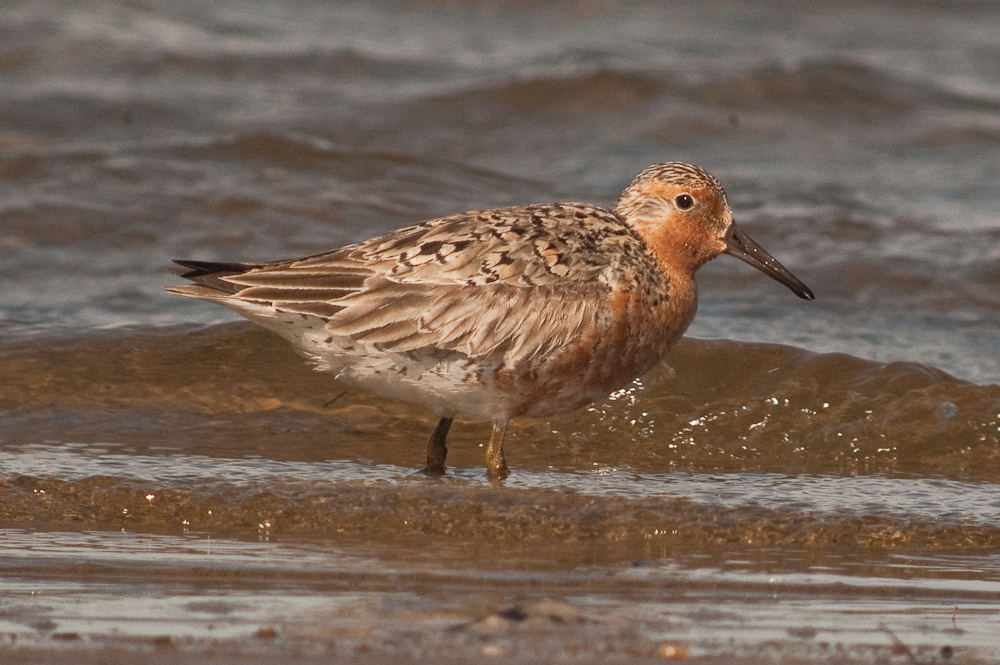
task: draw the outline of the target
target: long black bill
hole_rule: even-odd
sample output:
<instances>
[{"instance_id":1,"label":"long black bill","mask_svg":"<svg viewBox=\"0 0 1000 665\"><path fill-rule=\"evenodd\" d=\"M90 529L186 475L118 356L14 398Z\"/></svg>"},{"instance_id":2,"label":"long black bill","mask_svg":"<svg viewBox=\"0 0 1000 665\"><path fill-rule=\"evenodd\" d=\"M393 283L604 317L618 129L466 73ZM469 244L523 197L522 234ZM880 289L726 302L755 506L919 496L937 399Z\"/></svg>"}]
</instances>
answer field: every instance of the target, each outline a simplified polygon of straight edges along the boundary
<instances>
[{"instance_id":1,"label":"long black bill","mask_svg":"<svg viewBox=\"0 0 1000 665\"><path fill-rule=\"evenodd\" d=\"M727 246L725 252L751 265L777 281L785 285L801 298L811 300L815 298L813 292L802 282L734 224L731 224L725 238Z\"/></svg>"}]
</instances>

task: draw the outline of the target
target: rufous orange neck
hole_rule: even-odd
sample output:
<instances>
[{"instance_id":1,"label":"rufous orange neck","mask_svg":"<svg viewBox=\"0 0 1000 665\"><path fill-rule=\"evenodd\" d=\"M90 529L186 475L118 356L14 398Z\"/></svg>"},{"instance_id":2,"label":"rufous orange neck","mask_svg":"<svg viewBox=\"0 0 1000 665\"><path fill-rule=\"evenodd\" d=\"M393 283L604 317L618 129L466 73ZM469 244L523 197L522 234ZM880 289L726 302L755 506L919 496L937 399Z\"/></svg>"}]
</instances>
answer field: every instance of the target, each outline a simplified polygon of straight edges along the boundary
<instances>
[{"instance_id":1,"label":"rufous orange neck","mask_svg":"<svg viewBox=\"0 0 1000 665\"><path fill-rule=\"evenodd\" d=\"M724 246L718 247L714 239L706 238L703 228L698 225L678 220L673 223L665 222L655 223L645 219L633 220L633 226L644 239L666 272L684 272L691 275L700 267L720 253Z\"/></svg>"}]
</instances>

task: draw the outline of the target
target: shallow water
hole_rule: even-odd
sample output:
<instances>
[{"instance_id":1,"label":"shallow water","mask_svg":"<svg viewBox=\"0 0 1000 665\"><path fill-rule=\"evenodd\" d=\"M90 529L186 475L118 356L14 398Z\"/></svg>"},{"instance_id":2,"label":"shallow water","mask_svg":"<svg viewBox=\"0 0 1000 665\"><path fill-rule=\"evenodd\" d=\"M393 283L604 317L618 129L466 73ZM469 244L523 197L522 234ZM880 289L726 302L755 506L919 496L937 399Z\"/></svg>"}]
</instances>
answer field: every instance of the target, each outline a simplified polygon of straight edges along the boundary
<instances>
[{"instance_id":1,"label":"shallow water","mask_svg":"<svg viewBox=\"0 0 1000 665\"><path fill-rule=\"evenodd\" d=\"M7 578L5 594L12 607L0 621L8 640L38 631L57 635L61 645L129 646L141 652L198 651L212 659L237 656L255 661L290 653L305 657L382 658L407 652L454 661L485 656L504 656L532 662L577 657L588 651L613 659L657 660L672 657L710 662L721 650L755 663L775 658L842 662L905 659L907 652L925 662L951 661L956 649L961 661L995 653L997 558L887 555L877 566L860 561L851 552L829 551L822 555L793 549L758 549L750 556L731 547L711 552L671 551L612 570L597 564L525 569L525 557L505 557L503 573L490 572L496 560L481 551L481 566L469 571L466 555L446 546L433 559L424 555L423 543L400 542L401 552L373 567L367 545L302 543L236 543L195 534L180 536L103 532L33 534L12 530L2 533L6 547L31 551L30 561L10 561L21 569ZM82 554L93 564L70 580L52 573L75 565ZM971 582L954 574L957 569L993 576L993 582ZM162 633L149 637L151 625Z\"/></svg>"},{"instance_id":2,"label":"shallow water","mask_svg":"<svg viewBox=\"0 0 1000 665\"><path fill-rule=\"evenodd\" d=\"M1000 12L986 2L693 3L551 2L142 2L25 0L0 6L0 653L25 662L268 662L294 655L304 661L597 661L984 663L1000 659L1000 516L1000 297L995 289L1000 248L997 149L1000 144ZM698 163L720 176L741 226L817 292L810 303L725 256L700 271L701 310L686 339L649 375L597 405L547 421L514 421L507 442L514 474L502 489L486 483L482 458L489 425L458 419L449 438L449 476L439 482L415 476L435 415L344 386L309 369L285 344L220 308L170 295L169 259L264 260L320 251L437 215L496 205L570 199L610 203L641 167L674 158Z\"/></svg>"}]
</instances>

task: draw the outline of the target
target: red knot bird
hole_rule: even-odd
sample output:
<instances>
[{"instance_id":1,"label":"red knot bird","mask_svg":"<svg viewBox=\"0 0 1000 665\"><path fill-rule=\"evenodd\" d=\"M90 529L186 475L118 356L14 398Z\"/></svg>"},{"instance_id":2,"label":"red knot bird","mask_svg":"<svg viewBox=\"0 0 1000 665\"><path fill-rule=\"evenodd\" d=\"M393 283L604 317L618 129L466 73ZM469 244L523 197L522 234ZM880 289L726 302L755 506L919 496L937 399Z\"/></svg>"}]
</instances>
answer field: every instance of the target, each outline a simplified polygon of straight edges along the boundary
<instances>
[{"instance_id":1,"label":"red knot bird","mask_svg":"<svg viewBox=\"0 0 1000 665\"><path fill-rule=\"evenodd\" d=\"M697 310L696 269L722 253L737 257L811 301L812 291L735 225L723 188L715 177L697 166L675 162L649 166L632 181L611 210L576 202L506 207L442 217L317 255L265 263L221 263L180 260L172 271L195 284L170 288L173 293L219 303L287 339L321 370L332 372L340 380L381 394L434 408L442 415L428 443L425 474L444 474L447 432L457 412L494 423L485 455L489 478L498 482L509 474L503 447L507 423L516 416L546 417L580 408L626 386L656 365L688 328Z\"/></svg>"}]
</instances>

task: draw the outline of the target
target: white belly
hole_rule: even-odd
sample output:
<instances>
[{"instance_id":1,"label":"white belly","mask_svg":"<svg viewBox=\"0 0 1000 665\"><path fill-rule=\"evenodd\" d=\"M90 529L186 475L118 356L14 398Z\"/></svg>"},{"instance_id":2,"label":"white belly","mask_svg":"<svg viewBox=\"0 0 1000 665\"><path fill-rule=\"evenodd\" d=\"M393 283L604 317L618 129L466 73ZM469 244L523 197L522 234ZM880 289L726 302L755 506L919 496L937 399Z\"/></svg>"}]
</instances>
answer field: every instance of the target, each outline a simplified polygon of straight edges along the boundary
<instances>
[{"instance_id":1,"label":"white belly","mask_svg":"<svg viewBox=\"0 0 1000 665\"><path fill-rule=\"evenodd\" d=\"M331 335L320 318L276 312L269 307L260 311L237 310L244 316L285 338L313 362L317 370L330 372L339 380L371 391L384 396L424 405L443 413L460 413L487 420L510 418L503 396L491 388L495 377L502 367L502 358L473 360L460 353L427 348L410 352L387 352L370 343L356 341L348 337Z\"/></svg>"}]
</instances>

